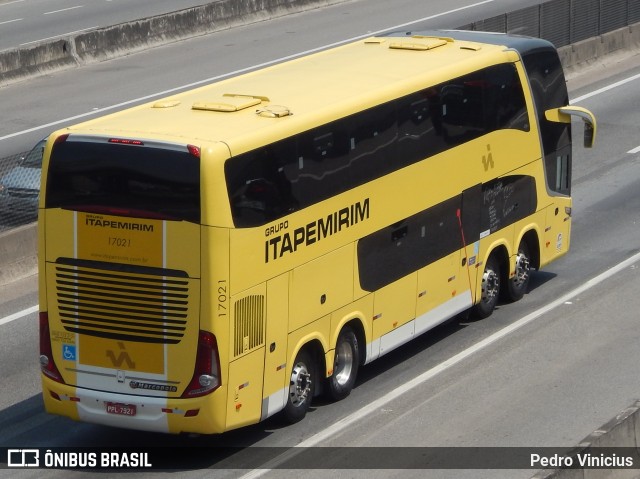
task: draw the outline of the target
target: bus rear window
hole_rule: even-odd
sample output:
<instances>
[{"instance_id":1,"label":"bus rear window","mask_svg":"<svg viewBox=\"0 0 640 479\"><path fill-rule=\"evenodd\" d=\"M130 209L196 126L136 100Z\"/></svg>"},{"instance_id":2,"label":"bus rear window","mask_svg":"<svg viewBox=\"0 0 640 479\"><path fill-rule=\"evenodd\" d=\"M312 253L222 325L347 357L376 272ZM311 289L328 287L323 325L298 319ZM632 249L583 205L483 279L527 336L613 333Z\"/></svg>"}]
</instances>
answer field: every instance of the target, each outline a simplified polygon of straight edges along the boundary
<instances>
[{"instance_id":1,"label":"bus rear window","mask_svg":"<svg viewBox=\"0 0 640 479\"><path fill-rule=\"evenodd\" d=\"M146 217L173 220L181 220L200 223L200 159L188 153L186 145L183 150L173 145L166 147L107 143L107 141L79 141L71 136L67 141L60 142L54 146L49 164L45 204L46 208L60 208L81 211L98 212L126 216Z\"/></svg>"}]
</instances>

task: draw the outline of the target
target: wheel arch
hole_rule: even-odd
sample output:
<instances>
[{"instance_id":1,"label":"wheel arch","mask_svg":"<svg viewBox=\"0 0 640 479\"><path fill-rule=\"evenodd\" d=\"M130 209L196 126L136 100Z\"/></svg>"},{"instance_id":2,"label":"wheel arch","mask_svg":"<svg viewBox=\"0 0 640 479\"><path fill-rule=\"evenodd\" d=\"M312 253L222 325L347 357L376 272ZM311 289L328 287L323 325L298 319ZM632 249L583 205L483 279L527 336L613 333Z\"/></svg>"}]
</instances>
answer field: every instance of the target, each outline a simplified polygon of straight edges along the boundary
<instances>
[{"instance_id":1,"label":"wheel arch","mask_svg":"<svg viewBox=\"0 0 640 479\"><path fill-rule=\"evenodd\" d=\"M489 250L488 248L485 263L490 257L494 256L500 264L501 270L504 271L508 271L509 267L509 260L510 256L509 252L508 245L502 242L500 242L493 245Z\"/></svg>"}]
</instances>

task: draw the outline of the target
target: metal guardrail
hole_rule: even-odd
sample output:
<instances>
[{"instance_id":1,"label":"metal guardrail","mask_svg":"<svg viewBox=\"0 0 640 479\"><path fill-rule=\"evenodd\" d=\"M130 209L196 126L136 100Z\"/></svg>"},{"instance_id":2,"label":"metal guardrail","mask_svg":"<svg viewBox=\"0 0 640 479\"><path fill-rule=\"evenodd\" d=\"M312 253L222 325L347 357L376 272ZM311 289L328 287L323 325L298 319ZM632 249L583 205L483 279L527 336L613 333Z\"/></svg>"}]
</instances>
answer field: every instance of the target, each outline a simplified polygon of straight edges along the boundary
<instances>
[{"instance_id":1,"label":"metal guardrail","mask_svg":"<svg viewBox=\"0 0 640 479\"><path fill-rule=\"evenodd\" d=\"M39 172L36 168L26 167L25 160L29 152L19 154L6 157L0 159L0 233L7 230L35 221L38 213L34 203L37 199L37 191L32 190L39 181Z\"/></svg>"},{"instance_id":2,"label":"metal guardrail","mask_svg":"<svg viewBox=\"0 0 640 479\"><path fill-rule=\"evenodd\" d=\"M552 0L547 2L460 26L459 29L518 34L542 38L550 41L558 48L572 44L640 22L640 0Z\"/></svg>"}]
</instances>

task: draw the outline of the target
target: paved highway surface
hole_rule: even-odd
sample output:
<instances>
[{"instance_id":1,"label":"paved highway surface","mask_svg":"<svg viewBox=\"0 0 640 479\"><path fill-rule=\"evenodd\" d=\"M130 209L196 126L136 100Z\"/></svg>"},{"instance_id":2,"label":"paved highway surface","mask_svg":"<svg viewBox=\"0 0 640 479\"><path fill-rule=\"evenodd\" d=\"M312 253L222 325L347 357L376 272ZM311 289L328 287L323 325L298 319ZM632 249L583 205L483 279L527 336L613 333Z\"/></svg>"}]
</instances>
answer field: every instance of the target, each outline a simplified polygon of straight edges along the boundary
<instances>
[{"instance_id":1,"label":"paved highway surface","mask_svg":"<svg viewBox=\"0 0 640 479\"><path fill-rule=\"evenodd\" d=\"M42 411L37 361L37 315L29 310L38 302L34 277L0 290L0 447L107 446L172 446L179 447L328 445L332 446L571 446L640 397L640 343L639 312L640 262L635 261L640 248L640 55L595 67L570 82L571 97L597 114L599 122L598 146L589 152L577 145L574 167L574 203L572 249L569 255L535 275L531 292L516 304L501 306L487 321L451 322L362 369L356 388L346 400L332 404L318 403L302 423L285 428L276 420L220 436L192 438L116 430L45 415ZM390 2L368 0L330 8L176 44L126 58L33 80L0 90L0 99L9 118L0 125L0 148L18 148L56 126L38 127L98 109L106 112L114 105L242 69L418 18L428 27L447 27L465 23L461 12L434 17L465 2L430 2L429 12L416 2ZM248 471L208 469L224 458L211 449L198 451L198 463L179 472L181 477L252 477L263 475L270 477L365 477L528 478L534 470L502 471ZM87 471L26 471L20 474L0 470L0 477L87 477ZM465 15L484 16L476 11L465 11ZM239 454L253 454L249 448Z\"/></svg>"}]
</instances>

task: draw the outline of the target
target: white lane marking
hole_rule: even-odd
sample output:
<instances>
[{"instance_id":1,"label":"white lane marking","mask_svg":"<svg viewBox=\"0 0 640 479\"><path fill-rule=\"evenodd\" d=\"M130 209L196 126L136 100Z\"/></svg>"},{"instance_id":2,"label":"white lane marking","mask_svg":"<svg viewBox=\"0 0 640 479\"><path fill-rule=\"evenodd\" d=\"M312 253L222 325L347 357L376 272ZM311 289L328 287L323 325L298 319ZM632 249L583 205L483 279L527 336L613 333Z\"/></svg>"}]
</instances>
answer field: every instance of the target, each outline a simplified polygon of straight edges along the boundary
<instances>
[{"instance_id":1,"label":"white lane marking","mask_svg":"<svg viewBox=\"0 0 640 479\"><path fill-rule=\"evenodd\" d=\"M633 154L640 153L640 146L637 147L632 149L627 152L629 154Z\"/></svg>"},{"instance_id":2,"label":"white lane marking","mask_svg":"<svg viewBox=\"0 0 640 479\"><path fill-rule=\"evenodd\" d=\"M61 125L89 116L94 115L170 94L180 91L192 88L228 77L233 76L250 71L320 51L336 46L372 36L402 28L413 24L433 19L450 14L494 2L496 0L485 0L473 4L426 17L402 24L394 26L355 37L308 50L234 71L201 80L181 86L154 93L113 105L97 109L91 111L24 130L6 135L0 137L0 141Z\"/></svg>"},{"instance_id":3,"label":"white lane marking","mask_svg":"<svg viewBox=\"0 0 640 479\"><path fill-rule=\"evenodd\" d=\"M6 6L9 5L16 3L20 3L24 1L25 0L13 0L15 1L11 1L1 4L0 3L0 7Z\"/></svg>"},{"instance_id":4,"label":"white lane marking","mask_svg":"<svg viewBox=\"0 0 640 479\"><path fill-rule=\"evenodd\" d=\"M43 13L43 15L48 15L55 14L77 9L82 8L85 6L83 5L79 5L75 6L62 9L46 12Z\"/></svg>"},{"instance_id":5,"label":"white lane marking","mask_svg":"<svg viewBox=\"0 0 640 479\"><path fill-rule=\"evenodd\" d=\"M8 24L11 23L18 22L23 20L23 18L17 18L19 19L14 19L0 22L0 25Z\"/></svg>"},{"instance_id":6,"label":"white lane marking","mask_svg":"<svg viewBox=\"0 0 640 479\"><path fill-rule=\"evenodd\" d=\"M297 454L301 448L313 447L332 437L337 435L352 425L362 420L367 416L378 411L391 402L405 395L413 389L463 361L478 352L490 346L549 312L602 283L616 274L640 261L640 252L612 267L550 303L532 312L506 327L500 330L425 372L351 414L341 419L265 464L261 469L254 470L242 476L242 479L251 479L259 477L280 465Z\"/></svg>"},{"instance_id":7,"label":"white lane marking","mask_svg":"<svg viewBox=\"0 0 640 479\"><path fill-rule=\"evenodd\" d=\"M0 326L6 324L34 313L38 311L39 307L37 305L28 308L19 312L15 313L3 318L0 318Z\"/></svg>"},{"instance_id":8,"label":"white lane marking","mask_svg":"<svg viewBox=\"0 0 640 479\"><path fill-rule=\"evenodd\" d=\"M609 85L599 89L576 98L571 101L572 104L578 103L592 97L608 91L640 78L640 73L632 76Z\"/></svg>"}]
</instances>

